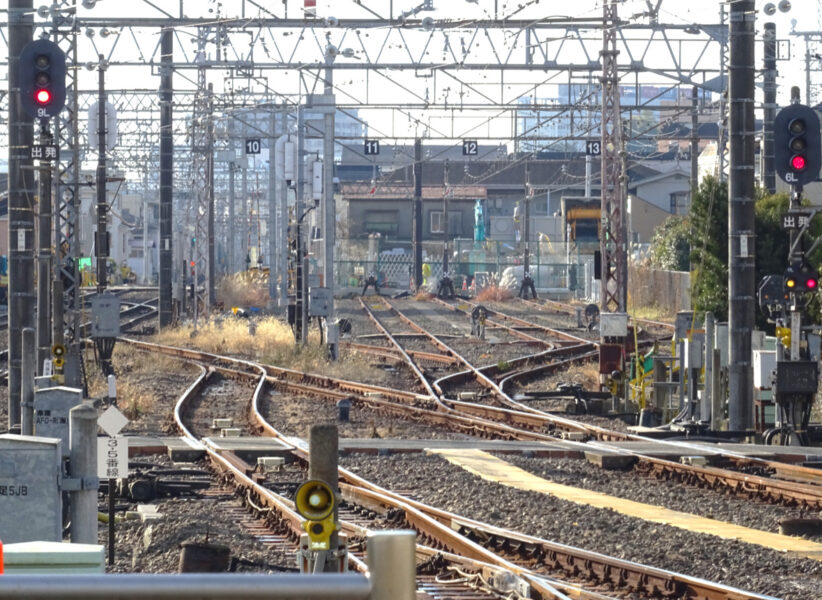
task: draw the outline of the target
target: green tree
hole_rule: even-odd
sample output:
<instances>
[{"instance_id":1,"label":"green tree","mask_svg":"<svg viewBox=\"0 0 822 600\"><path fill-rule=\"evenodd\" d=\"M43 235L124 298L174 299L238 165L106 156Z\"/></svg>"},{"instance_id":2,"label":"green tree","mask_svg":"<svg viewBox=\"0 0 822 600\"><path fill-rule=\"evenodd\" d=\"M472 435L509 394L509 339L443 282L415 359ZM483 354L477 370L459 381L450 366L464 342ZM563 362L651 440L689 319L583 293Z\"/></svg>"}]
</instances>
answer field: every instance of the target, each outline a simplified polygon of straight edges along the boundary
<instances>
[{"instance_id":1,"label":"green tree","mask_svg":"<svg viewBox=\"0 0 822 600\"><path fill-rule=\"evenodd\" d=\"M655 268L676 271L690 271L690 244L689 240L690 222L688 216L672 216L667 219L656 229L650 245L650 265Z\"/></svg>"},{"instance_id":2,"label":"green tree","mask_svg":"<svg viewBox=\"0 0 822 600\"><path fill-rule=\"evenodd\" d=\"M690 226L689 238L692 275L691 283L692 307L700 313L710 311L720 320L728 319L728 191L727 184L712 177L705 177L692 195L690 211Z\"/></svg>"}]
</instances>

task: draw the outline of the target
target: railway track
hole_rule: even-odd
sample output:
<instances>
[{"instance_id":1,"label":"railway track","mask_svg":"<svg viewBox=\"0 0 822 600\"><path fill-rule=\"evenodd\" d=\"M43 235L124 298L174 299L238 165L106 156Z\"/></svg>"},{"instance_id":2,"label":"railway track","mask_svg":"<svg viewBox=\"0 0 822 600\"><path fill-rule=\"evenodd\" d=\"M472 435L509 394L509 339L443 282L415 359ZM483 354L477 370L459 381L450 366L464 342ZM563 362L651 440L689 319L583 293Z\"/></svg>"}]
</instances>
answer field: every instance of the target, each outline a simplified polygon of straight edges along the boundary
<instances>
[{"instance_id":1,"label":"railway track","mask_svg":"<svg viewBox=\"0 0 822 600\"><path fill-rule=\"evenodd\" d=\"M343 469L341 473L343 497L358 516L358 523L344 523L344 531L355 543L364 535L362 506L380 514L393 514L393 523L413 528L424 543L418 550L418 558L426 564L441 563L439 576L424 581L424 587L445 585L444 573L455 572L469 573L482 581L481 575L509 572L528 584L532 598L616 598L628 592L643 595L663 595L674 598L768 598L762 596L666 571L645 566L519 534L467 519L399 496L372 484ZM301 530L298 517L288 501L264 488L251 468L237 459L209 451L209 458L225 483L229 480L243 490L253 510L265 513L267 524L282 535L296 536ZM181 397L175 410L175 418L183 431L190 435L183 416L186 403L203 388L211 372L231 366L231 372L251 374L257 370L257 381L251 402L255 420L271 435L280 437L280 433L264 420L259 410L259 401L268 379L265 369L250 362L217 357L199 357L216 359L219 364L201 367L201 374ZM444 592L456 598L478 593L472 585L458 590L449 584ZM584 580L597 590L588 590L576 583L562 582L555 578L558 573ZM296 450L301 461L307 460L307 449L303 447ZM351 558L353 568L363 568L355 553ZM484 597L503 598L499 590ZM469 577L457 580L465 583ZM613 591L602 591L603 586Z\"/></svg>"},{"instance_id":2,"label":"railway track","mask_svg":"<svg viewBox=\"0 0 822 600\"><path fill-rule=\"evenodd\" d=\"M593 440L609 440L648 441L643 438L575 422L569 419L453 400L444 401L430 395L337 379L323 375L302 372L264 364L267 381L274 389L320 398L330 402L348 398L367 408L402 418L411 419L484 438L545 442L557 441L559 432L551 427L557 420L566 421L577 429L592 432L591 442L565 442L584 450L616 451L613 446L602 446ZM689 465L645 455L640 452L626 449L622 451L635 457L637 469L659 478L712 489L723 489L730 493L775 504L812 509L822 508L822 486L812 482L800 483L787 479L748 474L739 471L709 466ZM249 377L252 373L238 368L239 361L193 350L168 347L123 338L123 343L145 350L208 363L215 369L230 375ZM763 467L779 469L783 475L793 472L808 475L814 472L804 467L770 461L747 459ZM692 454L701 450L699 445L668 442L675 452Z\"/></svg>"}]
</instances>

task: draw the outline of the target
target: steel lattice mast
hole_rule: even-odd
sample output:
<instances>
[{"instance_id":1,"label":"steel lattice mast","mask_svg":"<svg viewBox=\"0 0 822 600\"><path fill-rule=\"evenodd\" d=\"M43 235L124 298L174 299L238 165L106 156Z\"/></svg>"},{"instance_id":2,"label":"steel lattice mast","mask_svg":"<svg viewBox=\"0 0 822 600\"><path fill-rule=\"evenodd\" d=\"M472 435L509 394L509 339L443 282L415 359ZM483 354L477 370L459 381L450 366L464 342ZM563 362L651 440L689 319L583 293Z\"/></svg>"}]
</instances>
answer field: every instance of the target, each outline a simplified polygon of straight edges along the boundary
<instances>
[{"instance_id":1,"label":"steel lattice mast","mask_svg":"<svg viewBox=\"0 0 822 600\"><path fill-rule=\"evenodd\" d=\"M601 88L602 93L601 148L601 193L602 225L600 237L601 265L601 305L604 312L624 312L627 307L627 272L625 200L621 183L622 124L620 112L616 41L618 21L616 0L612 0L603 6L603 48L601 52L602 66Z\"/></svg>"}]
</instances>

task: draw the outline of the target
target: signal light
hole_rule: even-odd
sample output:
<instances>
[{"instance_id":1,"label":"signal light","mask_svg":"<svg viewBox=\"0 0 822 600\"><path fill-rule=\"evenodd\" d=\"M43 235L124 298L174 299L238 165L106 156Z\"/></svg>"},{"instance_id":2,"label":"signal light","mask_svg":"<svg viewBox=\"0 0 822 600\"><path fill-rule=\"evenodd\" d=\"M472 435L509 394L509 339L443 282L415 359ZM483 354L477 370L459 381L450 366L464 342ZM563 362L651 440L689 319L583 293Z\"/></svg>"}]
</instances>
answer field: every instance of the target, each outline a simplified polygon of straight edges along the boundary
<instances>
[{"instance_id":1,"label":"signal light","mask_svg":"<svg viewBox=\"0 0 822 600\"><path fill-rule=\"evenodd\" d=\"M195 261L190 261L190 267L194 268L195 266Z\"/></svg>"},{"instance_id":2,"label":"signal light","mask_svg":"<svg viewBox=\"0 0 822 600\"><path fill-rule=\"evenodd\" d=\"M793 104L779 111L774 121L774 140L776 173L787 183L802 186L818 178L822 167L822 144L819 118L814 109L804 105Z\"/></svg>"},{"instance_id":3,"label":"signal light","mask_svg":"<svg viewBox=\"0 0 822 600\"><path fill-rule=\"evenodd\" d=\"M42 39L31 42L25 46L21 52L19 62L20 92L20 105L26 113L35 118L49 118L58 114L62 109L65 103L65 79L66 75L65 56L59 46L49 40Z\"/></svg>"},{"instance_id":4,"label":"signal light","mask_svg":"<svg viewBox=\"0 0 822 600\"><path fill-rule=\"evenodd\" d=\"M818 273L802 259L791 264L787 269L784 276L784 286L786 292L797 293L813 292L817 291L819 284Z\"/></svg>"}]
</instances>

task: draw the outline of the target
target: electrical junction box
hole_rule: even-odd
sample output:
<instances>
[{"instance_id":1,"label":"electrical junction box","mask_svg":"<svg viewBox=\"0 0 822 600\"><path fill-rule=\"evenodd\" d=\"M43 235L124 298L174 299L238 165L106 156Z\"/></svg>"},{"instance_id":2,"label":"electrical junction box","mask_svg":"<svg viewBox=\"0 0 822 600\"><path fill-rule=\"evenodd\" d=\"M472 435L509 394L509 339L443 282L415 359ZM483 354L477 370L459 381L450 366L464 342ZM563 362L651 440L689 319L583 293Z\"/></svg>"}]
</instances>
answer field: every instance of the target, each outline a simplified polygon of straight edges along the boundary
<instances>
[{"instance_id":1,"label":"electrical junction box","mask_svg":"<svg viewBox=\"0 0 822 600\"><path fill-rule=\"evenodd\" d=\"M777 395L790 394L816 394L818 387L818 369L816 361L778 361L776 372L776 384L775 391Z\"/></svg>"},{"instance_id":2,"label":"electrical junction box","mask_svg":"<svg viewBox=\"0 0 822 600\"><path fill-rule=\"evenodd\" d=\"M756 389L769 389L772 387L773 373L776 368L776 350L753 350L753 384Z\"/></svg>"},{"instance_id":3,"label":"electrical junction box","mask_svg":"<svg viewBox=\"0 0 822 600\"><path fill-rule=\"evenodd\" d=\"M311 287L309 290L309 316L326 317L330 316L331 308L333 301L330 289L325 287Z\"/></svg>"},{"instance_id":4,"label":"electrical junction box","mask_svg":"<svg viewBox=\"0 0 822 600\"><path fill-rule=\"evenodd\" d=\"M120 334L120 302L119 298L112 294L101 294L91 298L92 330L91 337L108 338L117 338Z\"/></svg>"},{"instance_id":5,"label":"electrical junction box","mask_svg":"<svg viewBox=\"0 0 822 600\"><path fill-rule=\"evenodd\" d=\"M728 323L724 322L722 323L717 323L715 327L715 348L719 349L720 353L720 367L727 367L729 363L729 338Z\"/></svg>"},{"instance_id":6,"label":"electrical junction box","mask_svg":"<svg viewBox=\"0 0 822 600\"><path fill-rule=\"evenodd\" d=\"M61 494L62 474L62 440L54 438L2 434L0 438L0 539L5 543L12 543L32 541L62 541L62 498Z\"/></svg>"},{"instance_id":7,"label":"electrical junction box","mask_svg":"<svg viewBox=\"0 0 822 600\"><path fill-rule=\"evenodd\" d=\"M35 435L39 437L59 438L62 442L62 449L64 456L68 456L70 452L69 439L70 430L69 419L69 411L82 403L82 390L74 388L60 386L34 390L34 419L33 426Z\"/></svg>"},{"instance_id":8,"label":"electrical junction box","mask_svg":"<svg viewBox=\"0 0 822 600\"><path fill-rule=\"evenodd\" d=\"M602 338L615 337L619 337L623 338L627 337L628 331L628 317L627 313L608 313L604 312L600 314L600 335Z\"/></svg>"},{"instance_id":9,"label":"electrical junction box","mask_svg":"<svg viewBox=\"0 0 822 600\"><path fill-rule=\"evenodd\" d=\"M335 323L326 323L325 328L325 334L326 344L330 345L339 343L340 330L339 326Z\"/></svg>"},{"instance_id":10,"label":"electrical junction box","mask_svg":"<svg viewBox=\"0 0 822 600\"><path fill-rule=\"evenodd\" d=\"M692 311L679 311L675 318L675 342L688 337L688 331L692 329L694 325L694 316Z\"/></svg>"},{"instance_id":11,"label":"electrical junction box","mask_svg":"<svg viewBox=\"0 0 822 600\"><path fill-rule=\"evenodd\" d=\"M704 334L694 334L691 339L687 339L684 341L685 347L684 353L685 363L685 368L690 369L700 369L703 367L704 359Z\"/></svg>"}]
</instances>

